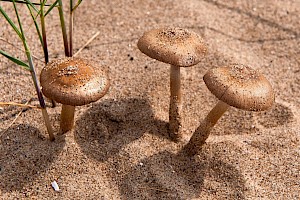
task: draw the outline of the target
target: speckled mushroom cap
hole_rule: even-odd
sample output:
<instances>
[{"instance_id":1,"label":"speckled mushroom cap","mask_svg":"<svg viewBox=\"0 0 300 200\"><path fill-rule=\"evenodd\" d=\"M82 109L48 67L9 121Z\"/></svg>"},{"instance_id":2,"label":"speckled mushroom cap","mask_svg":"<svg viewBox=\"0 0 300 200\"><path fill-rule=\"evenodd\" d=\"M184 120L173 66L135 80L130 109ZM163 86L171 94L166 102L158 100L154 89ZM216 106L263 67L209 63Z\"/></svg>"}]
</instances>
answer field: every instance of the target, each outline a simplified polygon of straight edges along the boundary
<instances>
[{"instance_id":1,"label":"speckled mushroom cap","mask_svg":"<svg viewBox=\"0 0 300 200\"><path fill-rule=\"evenodd\" d=\"M62 58L49 63L43 68L40 76L40 80L43 94L47 97L56 101L63 104L68 105L78 106L87 104L96 101L106 94L108 90L109 86L109 82L107 68L101 67L94 62L79 58Z\"/></svg>"},{"instance_id":2,"label":"speckled mushroom cap","mask_svg":"<svg viewBox=\"0 0 300 200\"><path fill-rule=\"evenodd\" d=\"M187 67L192 66L198 63L206 52L207 48L202 38L197 34L193 32L180 28L163 28L159 29L154 29L144 33L144 34L139 40L137 45L140 51L152 58L157 60L177 66L183 67Z\"/></svg>"},{"instance_id":3,"label":"speckled mushroom cap","mask_svg":"<svg viewBox=\"0 0 300 200\"><path fill-rule=\"evenodd\" d=\"M274 93L271 85L267 79L263 75L257 71L247 66L242 65L238 64L233 64L228 67L224 67L214 68L208 71L204 76L204 81L208 88L217 98L231 106L241 109L251 111L260 111L265 110L271 107L274 102Z\"/></svg>"}]
</instances>

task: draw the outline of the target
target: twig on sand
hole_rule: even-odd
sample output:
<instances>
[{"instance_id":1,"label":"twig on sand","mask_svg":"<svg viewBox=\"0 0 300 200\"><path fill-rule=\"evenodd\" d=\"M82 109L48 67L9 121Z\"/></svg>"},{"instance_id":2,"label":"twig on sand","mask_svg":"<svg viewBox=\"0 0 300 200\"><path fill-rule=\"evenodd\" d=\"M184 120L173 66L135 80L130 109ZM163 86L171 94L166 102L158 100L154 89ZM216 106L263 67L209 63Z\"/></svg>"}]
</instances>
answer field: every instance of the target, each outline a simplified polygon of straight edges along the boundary
<instances>
[{"instance_id":1,"label":"twig on sand","mask_svg":"<svg viewBox=\"0 0 300 200\"><path fill-rule=\"evenodd\" d=\"M0 134L0 138L14 123L15 123L19 116L23 113L23 108L16 116L13 121L9 124L7 128L3 130ZM31 97L25 104L19 104L11 102L0 102L0 106L2 103L14 103L12 104L8 104L10 105L17 104L17 106L23 105L20 107L25 107L29 108L27 107L31 108L36 107L34 108L38 108L40 107L32 106L28 105L28 103L30 103L32 99Z\"/></svg>"},{"instance_id":2,"label":"twig on sand","mask_svg":"<svg viewBox=\"0 0 300 200\"><path fill-rule=\"evenodd\" d=\"M76 56L87 46L100 34L100 31L96 32L83 46L72 56L75 57Z\"/></svg>"},{"instance_id":3,"label":"twig on sand","mask_svg":"<svg viewBox=\"0 0 300 200\"><path fill-rule=\"evenodd\" d=\"M148 187L139 187L139 189L153 190L161 192L169 193L169 191L156 188Z\"/></svg>"},{"instance_id":4,"label":"twig on sand","mask_svg":"<svg viewBox=\"0 0 300 200\"><path fill-rule=\"evenodd\" d=\"M0 102L0 107L5 106L17 106L27 108L41 109L42 108L38 106L28 105L28 104L31 100L32 99L28 100L25 104L23 104L12 102Z\"/></svg>"}]
</instances>

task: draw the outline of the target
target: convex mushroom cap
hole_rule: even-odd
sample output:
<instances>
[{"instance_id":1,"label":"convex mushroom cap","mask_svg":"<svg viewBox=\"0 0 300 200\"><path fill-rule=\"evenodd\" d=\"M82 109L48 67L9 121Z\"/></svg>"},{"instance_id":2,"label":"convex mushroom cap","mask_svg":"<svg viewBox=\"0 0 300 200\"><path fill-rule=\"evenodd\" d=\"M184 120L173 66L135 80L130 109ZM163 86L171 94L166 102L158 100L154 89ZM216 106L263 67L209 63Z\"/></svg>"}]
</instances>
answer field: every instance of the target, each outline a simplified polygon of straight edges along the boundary
<instances>
[{"instance_id":1,"label":"convex mushroom cap","mask_svg":"<svg viewBox=\"0 0 300 200\"><path fill-rule=\"evenodd\" d=\"M247 66L239 64L234 64L224 67L214 68L208 71L203 78L209 90L220 100L226 103L231 106L241 109L251 111L262 111L270 108L273 104L275 98L273 90L271 85L267 79L263 75L257 71Z\"/></svg>"},{"instance_id":2,"label":"convex mushroom cap","mask_svg":"<svg viewBox=\"0 0 300 200\"><path fill-rule=\"evenodd\" d=\"M144 33L144 35L139 39L138 43L138 47L140 51L152 58L160 61L166 63L177 66L183 67L187 67L195 65L198 63L206 52L207 48L203 40L199 35L194 32L185 29L179 28L161 28L159 29L154 29Z\"/></svg>"},{"instance_id":3,"label":"convex mushroom cap","mask_svg":"<svg viewBox=\"0 0 300 200\"><path fill-rule=\"evenodd\" d=\"M46 65L43 69L40 76L40 80L42 88L42 91L45 96L58 102L67 105L78 106L87 104L96 101L106 94L108 90L109 86L109 82L107 68L100 66L95 62L80 58L73 58L71 57L69 58L58 59Z\"/></svg>"}]
</instances>

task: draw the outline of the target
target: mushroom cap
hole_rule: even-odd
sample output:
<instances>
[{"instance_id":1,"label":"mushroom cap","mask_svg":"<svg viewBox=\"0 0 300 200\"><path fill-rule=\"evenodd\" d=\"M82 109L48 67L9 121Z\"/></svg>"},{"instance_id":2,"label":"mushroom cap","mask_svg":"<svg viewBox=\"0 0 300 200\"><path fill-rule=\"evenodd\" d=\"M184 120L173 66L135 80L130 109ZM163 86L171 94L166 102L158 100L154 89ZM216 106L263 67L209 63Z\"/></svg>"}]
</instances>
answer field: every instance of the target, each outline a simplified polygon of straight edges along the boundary
<instances>
[{"instance_id":1,"label":"mushroom cap","mask_svg":"<svg viewBox=\"0 0 300 200\"><path fill-rule=\"evenodd\" d=\"M139 40L137 45L140 51L152 58L158 60L162 62L171 64L177 66L183 67L187 67L195 65L200 62L201 58L206 54L207 48L203 40L199 35L194 32L189 31L185 29L179 28L161 28L159 29L154 29L144 33L144 34Z\"/></svg>"},{"instance_id":2,"label":"mushroom cap","mask_svg":"<svg viewBox=\"0 0 300 200\"><path fill-rule=\"evenodd\" d=\"M42 70L40 77L41 87L42 85L42 91L45 96L58 102L67 105L78 106L87 104L96 101L106 94L108 90L110 82L109 83L107 68L105 67L101 67L94 62L85 59L69 57L69 58L58 59L51 62L46 65Z\"/></svg>"},{"instance_id":3,"label":"mushroom cap","mask_svg":"<svg viewBox=\"0 0 300 200\"><path fill-rule=\"evenodd\" d=\"M269 108L273 105L275 97L272 87L268 80L259 72L247 66L239 64L232 64L234 65L210 69L204 76L204 81L210 91L220 100L226 103L231 106L241 109L251 111L260 111L265 110Z\"/></svg>"}]
</instances>

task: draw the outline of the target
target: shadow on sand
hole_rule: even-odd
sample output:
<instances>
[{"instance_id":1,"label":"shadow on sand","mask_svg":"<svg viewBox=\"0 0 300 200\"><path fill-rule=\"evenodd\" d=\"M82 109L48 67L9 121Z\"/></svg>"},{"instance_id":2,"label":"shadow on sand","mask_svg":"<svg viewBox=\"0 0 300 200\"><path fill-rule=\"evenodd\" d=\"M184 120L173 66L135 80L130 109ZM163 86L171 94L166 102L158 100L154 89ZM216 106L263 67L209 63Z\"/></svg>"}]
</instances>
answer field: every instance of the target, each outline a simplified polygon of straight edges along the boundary
<instances>
[{"instance_id":1,"label":"shadow on sand","mask_svg":"<svg viewBox=\"0 0 300 200\"><path fill-rule=\"evenodd\" d=\"M234 134L238 135L245 134L252 134L260 131L258 125L262 125L265 128L271 128L285 125L293 121L294 115L291 108L279 103L275 103L272 109L266 111L258 112L251 112L238 109L234 108L230 108L218 122L212 131L212 135L227 135Z\"/></svg>"},{"instance_id":2,"label":"shadow on sand","mask_svg":"<svg viewBox=\"0 0 300 200\"><path fill-rule=\"evenodd\" d=\"M48 140L48 139L41 135L40 131L34 127L30 125L26 124L21 124L12 127L7 130L0 138L0 189L3 191L7 191L22 190L25 185L35 180L39 176L43 174L55 159L65 144L64 138L57 139L54 143Z\"/></svg>"},{"instance_id":3,"label":"shadow on sand","mask_svg":"<svg viewBox=\"0 0 300 200\"><path fill-rule=\"evenodd\" d=\"M120 180L117 181L123 199L187 199L200 198L202 191L204 196L212 196L210 197L224 196L224 198L235 199L245 199L244 195L245 187L245 180L239 171L232 165L223 160L213 156L209 156L211 153L211 149L205 151L201 156L196 159L194 158L189 158L181 154L176 155L166 151L161 152L143 160L137 165L131 168L124 176L120 176Z\"/></svg>"},{"instance_id":4,"label":"shadow on sand","mask_svg":"<svg viewBox=\"0 0 300 200\"><path fill-rule=\"evenodd\" d=\"M130 98L129 99L111 100L105 100L100 103L95 104L84 113L76 122L75 135L75 139L82 149L83 152L87 155L98 161L104 162L105 161L119 152L121 148L143 136L145 132L149 131L163 137L168 138L168 123L160 120L154 119L153 113L149 103L146 99Z\"/></svg>"}]
</instances>

